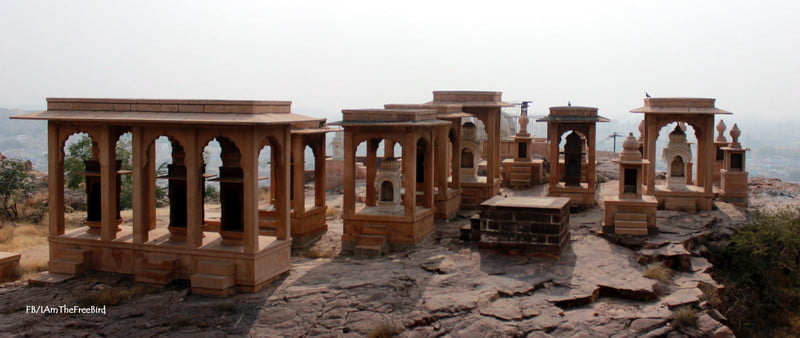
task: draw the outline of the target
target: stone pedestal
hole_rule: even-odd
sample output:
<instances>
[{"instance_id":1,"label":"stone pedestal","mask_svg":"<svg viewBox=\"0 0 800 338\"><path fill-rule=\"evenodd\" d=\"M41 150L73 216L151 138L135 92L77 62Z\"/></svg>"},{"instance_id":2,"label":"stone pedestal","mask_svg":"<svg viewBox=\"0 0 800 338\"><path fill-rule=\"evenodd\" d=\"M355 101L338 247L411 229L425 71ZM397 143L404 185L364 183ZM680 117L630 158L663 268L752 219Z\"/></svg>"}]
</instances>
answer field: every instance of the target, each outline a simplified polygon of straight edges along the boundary
<instances>
[{"instance_id":1,"label":"stone pedestal","mask_svg":"<svg viewBox=\"0 0 800 338\"><path fill-rule=\"evenodd\" d=\"M19 267L19 263L21 255L17 253L5 252L0 252L0 281L9 281L16 278L18 273Z\"/></svg>"},{"instance_id":2,"label":"stone pedestal","mask_svg":"<svg viewBox=\"0 0 800 338\"><path fill-rule=\"evenodd\" d=\"M507 159L502 162L504 186L514 188L523 188L542 183L542 176L543 160L536 160L520 161L513 159Z\"/></svg>"},{"instance_id":3,"label":"stone pedestal","mask_svg":"<svg viewBox=\"0 0 800 338\"><path fill-rule=\"evenodd\" d=\"M608 233L613 233L619 235L632 235L645 236L656 231L656 215L658 203L654 196L645 195L640 199L621 199L616 196L610 196L603 199L605 211L603 225L603 232Z\"/></svg>"},{"instance_id":4,"label":"stone pedestal","mask_svg":"<svg viewBox=\"0 0 800 338\"><path fill-rule=\"evenodd\" d=\"M570 202L569 198L547 197L510 197L496 196L480 204L479 235L480 247L487 248L500 249L519 254L526 254L558 256L569 240L569 206Z\"/></svg>"}]
</instances>

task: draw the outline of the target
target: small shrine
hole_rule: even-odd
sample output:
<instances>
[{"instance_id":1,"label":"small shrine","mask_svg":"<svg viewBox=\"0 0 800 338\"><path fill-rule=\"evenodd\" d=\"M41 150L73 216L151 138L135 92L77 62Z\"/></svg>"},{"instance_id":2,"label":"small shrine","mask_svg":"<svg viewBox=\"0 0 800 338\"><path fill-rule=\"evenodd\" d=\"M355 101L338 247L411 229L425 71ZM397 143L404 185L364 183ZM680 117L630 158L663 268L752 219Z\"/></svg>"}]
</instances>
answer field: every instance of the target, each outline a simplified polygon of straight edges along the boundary
<instances>
[{"instance_id":1,"label":"small shrine","mask_svg":"<svg viewBox=\"0 0 800 338\"><path fill-rule=\"evenodd\" d=\"M667 171L666 178L668 187L673 190L685 189L687 184L692 184L692 154L691 145L687 140L684 128L680 124L676 124L675 128L669 135L669 140L668 144L662 151L662 157L666 165Z\"/></svg>"},{"instance_id":2,"label":"small shrine","mask_svg":"<svg viewBox=\"0 0 800 338\"><path fill-rule=\"evenodd\" d=\"M432 109L361 109L357 110L343 110L344 146L344 183L342 252L368 256L378 256L389 251L411 248L428 236L434 229L434 175L439 162L435 161L434 146L437 142L437 130L451 122L436 120L436 111ZM365 198L363 204L356 206L356 151L359 144L366 142L366 161ZM384 144L384 157L378 160L377 151L382 140ZM403 147L399 158L395 157L394 151L395 143Z\"/></svg>"},{"instance_id":3,"label":"small shrine","mask_svg":"<svg viewBox=\"0 0 800 338\"><path fill-rule=\"evenodd\" d=\"M596 154L596 122L609 122L608 118L597 115L597 108L573 106L550 107L550 114L536 121L547 122L550 147L550 172L548 196L561 197L569 197L571 201L570 206L577 209L583 209L596 205ZM567 134L563 152L559 148L563 134Z\"/></svg>"},{"instance_id":4,"label":"small shrine","mask_svg":"<svg viewBox=\"0 0 800 338\"><path fill-rule=\"evenodd\" d=\"M715 107L715 98L644 98L644 106L631 110L632 113L640 113L644 115L643 148L643 157L649 161L644 174L645 194L655 196L663 209L693 212L697 210L712 210L714 197L713 184L713 176L715 156L714 139L715 115L732 113ZM694 156L693 164L696 175L693 179L688 177L692 171L686 164L690 161L682 156L668 158L668 170L673 173L673 180L656 185L656 171L655 164L657 139L662 128L673 122L686 123L693 128L697 143L696 154L683 154L688 157ZM681 131L674 135L670 135L670 143L673 137L681 139ZM683 169L683 178L676 176ZM683 181L683 185L678 184Z\"/></svg>"},{"instance_id":5,"label":"small shrine","mask_svg":"<svg viewBox=\"0 0 800 338\"><path fill-rule=\"evenodd\" d=\"M140 282L164 285L175 279L189 279L193 292L225 295L236 289L247 292L260 291L270 280L290 270L291 238L291 161L293 129L319 127L321 120L291 113L291 101L179 100L56 98L48 98L46 111L17 116L12 118L48 121L49 239L50 248L49 275L33 281L45 283L56 279L55 275L72 275L93 270L131 274ZM64 215L64 146L69 135L87 133L93 144L94 158L86 163L87 189L87 201L92 212L83 227L66 231ZM165 179L171 199L169 224L161 224L155 213L155 186L156 176L155 139L167 137L172 145L172 161ZM116 141L125 133L131 134L133 194L132 219L121 221L118 209L120 194L118 177L129 173L120 172L116 156ZM269 183L274 205L274 235L260 234L258 156L263 146L270 146L272 177ZM214 225L204 215L204 188L206 178L220 183L221 215ZM217 139L221 149L219 173L214 177L205 173L204 146ZM324 150L317 155L324 159Z\"/></svg>"},{"instance_id":6,"label":"small shrine","mask_svg":"<svg viewBox=\"0 0 800 338\"><path fill-rule=\"evenodd\" d=\"M465 122L461 129L461 146L459 170L462 182L471 182L469 183L479 182L478 171L479 164L482 160L482 145L478 138L477 127L473 122Z\"/></svg>"},{"instance_id":7,"label":"small shrine","mask_svg":"<svg viewBox=\"0 0 800 338\"><path fill-rule=\"evenodd\" d=\"M728 142L724 134L727 127L722 119L716 126L717 136L714 141L715 157L712 176L713 178L713 183L716 187L720 185L720 170L722 169L724 160L724 153L722 149L723 147L727 147L729 143Z\"/></svg>"},{"instance_id":8,"label":"small shrine","mask_svg":"<svg viewBox=\"0 0 800 338\"><path fill-rule=\"evenodd\" d=\"M504 181L503 185L508 187L519 188L526 188L541 183L542 177L542 170L544 161L540 159L533 159L533 137L528 131L528 125L529 121L528 114L528 101L522 102L520 118L518 119L519 125L519 129L517 133L513 138L515 151L515 155L513 159L507 159L502 161L502 165Z\"/></svg>"},{"instance_id":9,"label":"small shrine","mask_svg":"<svg viewBox=\"0 0 800 338\"><path fill-rule=\"evenodd\" d=\"M728 146L720 148L724 154L724 160L723 167L720 171L720 198L725 201L741 207L747 207L748 203L748 175L745 164L745 156L749 148L742 148L739 139L741 132L736 123L730 131L731 141Z\"/></svg>"},{"instance_id":10,"label":"small shrine","mask_svg":"<svg viewBox=\"0 0 800 338\"><path fill-rule=\"evenodd\" d=\"M385 104L385 109L432 109L436 111L436 119L449 122L450 124L442 124L437 128L434 149L437 160L434 177L435 211L435 217L439 219L452 219L460 209L462 191L460 186L462 181L462 149L470 149L468 155L479 149L478 144L473 142L467 146L462 146L462 119L472 116L462 111L462 106L457 104ZM470 172L470 178L477 180L477 163L471 158L467 158L475 170Z\"/></svg>"},{"instance_id":11,"label":"small shrine","mask_svg":"<svg viewBox=\"0 0 800 338\"><path fill-rule=\"evenodd\" d=\"M623 143L623 149L618 160L613 160L619 164L619 190L617 196L607 196L603 198L604 211L603 232L621 235L633 235L644 236L656 231L656 215L658 203L654 196L642 194L644 190L643 179L645 168L650 162L642 157L639 150L640 144L631 132Z\"/></svg>"},{"instance_id":12,"label":"small shrine","mask_svg":"<svg viewBox=\"0 0 800 338\"><path fill-rule=\"evenodd\" d=\"M486 166L486 176L476 175L476 180L472 181L470 175L464 175L460 186L462 190L461 203L461 209L477 209L482 202L494 196L499 194L502 179L500 167L501 163L501 108L514 105L502 101L502 92L486 91L433 91L433 101L426 103L434 106L445 105L458 105L462 107L462 111L480 120L485 126L487 138L481 145L482 151L479 152L471 149L472 161L468 161L470 155L463 152L463 148L468 147L470 142L462 138L462 160L461 167L467 166L472 162L473 167L478 168L478 154L485 154ZM465 125L464 130L465 138L470 127Z\"/></svg>"}]
</instances>

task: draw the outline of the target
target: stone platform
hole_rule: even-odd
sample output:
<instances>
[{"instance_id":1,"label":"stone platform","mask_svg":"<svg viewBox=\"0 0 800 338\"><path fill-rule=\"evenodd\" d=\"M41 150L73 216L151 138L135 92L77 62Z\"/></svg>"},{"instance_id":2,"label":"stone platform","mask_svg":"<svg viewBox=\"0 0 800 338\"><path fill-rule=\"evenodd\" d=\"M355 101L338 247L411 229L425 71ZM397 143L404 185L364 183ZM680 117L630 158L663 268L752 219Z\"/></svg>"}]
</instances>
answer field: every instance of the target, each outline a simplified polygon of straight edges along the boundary
<instances>
[{"instance_id":1,"label":"stone platform","mask_svg":"<svg viewBox=\"0 0 800 338\"><path fill-rule=\"evenodd\" d=\"M480 247L512 250L520 254L537 254L558 256L569 239L569 198L555 197L510 197L496 196L480 204L480 218L473 218L472 233L472 238L478 238Z\"/></svg>"}]
</instances>

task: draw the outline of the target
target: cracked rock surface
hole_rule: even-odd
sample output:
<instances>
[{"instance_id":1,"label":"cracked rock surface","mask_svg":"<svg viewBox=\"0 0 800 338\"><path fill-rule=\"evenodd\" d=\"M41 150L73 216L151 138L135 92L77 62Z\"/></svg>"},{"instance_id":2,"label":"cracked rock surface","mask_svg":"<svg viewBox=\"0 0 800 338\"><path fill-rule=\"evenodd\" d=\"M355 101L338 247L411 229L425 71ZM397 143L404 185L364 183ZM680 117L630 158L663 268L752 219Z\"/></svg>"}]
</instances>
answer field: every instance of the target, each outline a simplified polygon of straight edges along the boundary
<instances>
[{"instance_id":1,"label":"cracked rock surface","mask_svg":"<svg viewBox=\"0 0 800 338\"><path fill-rule=\"evenodd\" d=\"M650 238L638 248L615 243L598 235L602 210L597 207L571 216L571 240L559 258L506 256L478 248L475 244L458 240L458 229L469 222L466 217L437 223L437 231L416 249L375 259L357 259L346 256L327 258L293 257L291 271L258 293L215 298L191 294L185 283L179 283L107 308L107 314L26 314L26 305L75 305L83 294L102 287L130 287L134 284L128 276L98 273L49 287L27 287L20 281L0 286L0 332L22 335L119 336L189 335L206 337L251 335L260 336L346 336L359 337L370 334L382 323L401 328L401 336L414 337L443 336L631 336L663 336L675 334L669 324L672 309L682 306L698 306L699 324L692 336L731 332L724 323L702 308L702 287L718 287L706 271L712 266L695 250L722 221L710 221L723 218L719 211L708 212L706 216L659 211L660 220L675 220L666 224L664 234ZM648 264L667 261L679 271L667 285L643 276ZM329 231L317 245L331 245L341 234L341 220L329 219Z\"/></svg>"}]
</instances>

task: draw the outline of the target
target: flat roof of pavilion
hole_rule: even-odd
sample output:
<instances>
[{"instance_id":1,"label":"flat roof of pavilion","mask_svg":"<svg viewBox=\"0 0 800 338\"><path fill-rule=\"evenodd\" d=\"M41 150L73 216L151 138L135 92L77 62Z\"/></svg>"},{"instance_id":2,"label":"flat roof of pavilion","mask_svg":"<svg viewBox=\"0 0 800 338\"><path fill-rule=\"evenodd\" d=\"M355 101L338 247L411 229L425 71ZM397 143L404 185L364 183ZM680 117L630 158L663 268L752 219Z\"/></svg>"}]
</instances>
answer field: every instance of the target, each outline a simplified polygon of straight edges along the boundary
<instances>
[{"instance_id":1,"label":"flat roof of pavilion","mask_svg":"<svg viewBox=\"0 0 800 338\"><path fill-rule=\"evenodd\" d=\"M436 111L432 109L342 109L343 121L336 123L345 126L366 126L373 125L408 126L433 126L443 124L449 124L449 121L436 120Z\"/></svg>"},{"instance_id":2,"label":"flat roof of pavilion","mask_svg":"<svg viewBox=\"0 0 800 338\"><path fill-rule=\"evenodd\" d=\"M434 100L426 103L426 104L433 105L443 105L454 104L461 105L464 107L509 107L514 106L514 104L501 101L502 92L496 91L434 91L433 94Z\"/></svg>"},{"instance_id":3,"label":"flat roof of pavilion","mask_svg":"<svg viewBox=\"0 0 800 338\"><path fill-rule=\"evenodd\" d=\"M715 107L715 98L644 98L644 106L633 109L629 112L635 113L656 114L732 114L732 113Z\"/></svg>"},{"instance_id":4,"label":"flat roof of pavilion","mask_svg":"<svg viewBox=\"0 0 800 338\"><path fill-rule=\"evenodd\" d=\"M291 113L291 101L218 100L135 99L70 98L47 98L48 107L46 111L32 113L11 117L13 119L24 119L58 121L120 123L118 124L160 123L230 125L271 125L323 121L322 119Z\"/></svg>"},{"instance_id":5,"label":"flat roof of pavilion","mask_svg":"<svg viewBox=\"0 0 800 338\"><path fill-rule=\"evenodd\" d=\"M453 118L472 117L473 115L462 111L464 105L458 104L433 104L428 103L424 104L385 104L384 109L431 109L435 110L437 118L445 118L449 119Z\"/></svg>"},{"instance_id":6,"label":"flat roof of pavilion","mask_svg":"<svg viewBox=\"0 0 800 338\"><path fill-rule=\"evenodd\" d=\"M572 123L595 122L607 122L611 121L607 117L599 116L597 113L598 108L594 107L576 106L555 106L550 108L550 114L546 116L537 119L536 122L561 122Z\"/></svg>"}]
</instances>

